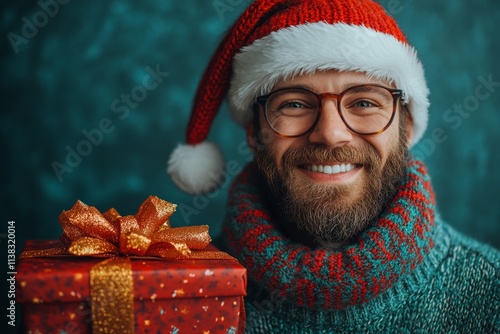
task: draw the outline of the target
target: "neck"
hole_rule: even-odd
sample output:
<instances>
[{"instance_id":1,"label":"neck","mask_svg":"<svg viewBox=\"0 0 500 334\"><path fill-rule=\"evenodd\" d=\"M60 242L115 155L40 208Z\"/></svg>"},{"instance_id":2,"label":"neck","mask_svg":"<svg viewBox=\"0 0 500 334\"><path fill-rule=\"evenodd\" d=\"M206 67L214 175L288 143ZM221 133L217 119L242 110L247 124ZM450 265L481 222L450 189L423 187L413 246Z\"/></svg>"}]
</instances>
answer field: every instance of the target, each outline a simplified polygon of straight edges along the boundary
<instances>
[{"instance_id":1,"label":"neck","mask_svg":"<svg viewBox=\"0 0 500 334\"><path fill-rule=\"evenodd\" d=\"M321 240L318 239L317 241L320 247L321 247L327 250L336 251L340 250L343 247L349 244L349 241L336 242Z\"/></svg>"}]
</instances>

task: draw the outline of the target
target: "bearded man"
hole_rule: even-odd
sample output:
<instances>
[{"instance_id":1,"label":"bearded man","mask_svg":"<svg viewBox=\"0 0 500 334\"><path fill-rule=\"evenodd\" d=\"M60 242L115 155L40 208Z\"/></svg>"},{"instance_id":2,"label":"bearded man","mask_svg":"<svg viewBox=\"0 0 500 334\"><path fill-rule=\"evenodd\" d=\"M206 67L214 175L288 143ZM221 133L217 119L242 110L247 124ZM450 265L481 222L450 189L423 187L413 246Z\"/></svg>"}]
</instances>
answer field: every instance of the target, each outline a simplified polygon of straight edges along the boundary
<instances>
[{"instance_id":1,"label":"bearded man","mask_svg":"<svg viewBox=\"0 0 500 334\"><path fill-rule=\"evenodd\" d=\"M229 31L212 58L198 89L187 133L187 145L181 145L172 153L167 170L180 188L195 195L208 191L214 186L212 177L225 167L217 147L204 141L222 100L227 95L233 117L246 128L247 139L255 158L233 182L222 236L226 247L248 270L249 286L246 302L247 331L251 333L367 333L409 332L441 333L456 332L479 333L500 332L500 252L460 235L437 216L430 179L424 164L411 156L408 149L423 136L428 120L428 90L421 62L394 20L377 4L369 0L258 0L251 4Z\"/></svg>"}]
</instances>

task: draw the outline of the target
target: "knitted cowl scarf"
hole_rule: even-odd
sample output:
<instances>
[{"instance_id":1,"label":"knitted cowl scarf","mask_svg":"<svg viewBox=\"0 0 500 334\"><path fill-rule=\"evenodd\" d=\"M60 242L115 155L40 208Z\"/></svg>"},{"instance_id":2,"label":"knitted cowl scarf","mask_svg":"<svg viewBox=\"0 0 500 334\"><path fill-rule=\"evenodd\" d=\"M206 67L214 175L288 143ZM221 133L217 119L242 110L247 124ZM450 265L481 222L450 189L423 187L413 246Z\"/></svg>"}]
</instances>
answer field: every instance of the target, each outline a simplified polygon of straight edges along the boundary
<instances>
[{"instance_id":1,"label":"knitted cowl scarf","mask_svg":"<svg viewBox=\"0 0 500 334\"><path fill-rule=\"evenodd\" d=\"M431 235L434 224L434 214L435 202L429 176L424 165L420 161L412 160L408 163L406 177L393 200L375 222L358 236L354 242L338 250L329 250L322 248L311 248L288 238L277 228L269 210L265 206L265 190L255 164L249 164L236 179L232 185L229 196L229 207L223 229L228 252L232 254L247 268L249 279L270 292L279 293L279 296L299 306L317 309L343 309L349 306L363 303L377 296L393 285L399 278L415 269L434 245Z\"/></svg>"}]
</instances>

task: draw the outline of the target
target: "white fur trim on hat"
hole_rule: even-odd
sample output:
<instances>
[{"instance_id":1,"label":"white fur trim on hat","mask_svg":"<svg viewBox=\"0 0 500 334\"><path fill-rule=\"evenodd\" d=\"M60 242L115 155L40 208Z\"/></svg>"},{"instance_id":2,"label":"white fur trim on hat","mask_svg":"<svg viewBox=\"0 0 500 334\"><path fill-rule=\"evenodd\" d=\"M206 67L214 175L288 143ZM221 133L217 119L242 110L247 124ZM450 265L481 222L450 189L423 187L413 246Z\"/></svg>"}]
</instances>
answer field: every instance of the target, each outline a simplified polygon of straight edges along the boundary
<instances>
[{"instance_id":1,"label":"white fur trim on hat","mask_svg":"<svg viewBox=\"0 0 500 334\"><path fill-rule=\"evenodd\" d=\"M269 93L277 82L282 79L289 79L296 75L313 73L318 70L337 69L341 71L354 71L363 72L372 77L393 82L397 88L403 90L403 102L407 104L413 119L413 145L419 140L425 131L428 122L429 92L426 82L422 65L417 56L415 49L409 45L398 40L392 35L379 32L364 26L352 25L342 23L330 24L323 22L316 22L281 29L266 36L241 49L234 59L232 79L228 93L228 98L231 111L236 121L243 125L252 118L251 109L256 97Z\"/></svg>"},{"instance_id":2,"label":"white fur trim on hat","mask_svg":"<svg viewBox=\"0 0 500 334\"><path fill-rule=\"evenodd\" d=\"M207 142L203 142L195 145L189 145L179 144L174 150L171 155L168 162L167 171L176 185L182 190L193 195L197 195L209 192L216 188L223 181L220 178L225 167L225 162L219 147L215 144Z\"/></svg>"}]
</instances>

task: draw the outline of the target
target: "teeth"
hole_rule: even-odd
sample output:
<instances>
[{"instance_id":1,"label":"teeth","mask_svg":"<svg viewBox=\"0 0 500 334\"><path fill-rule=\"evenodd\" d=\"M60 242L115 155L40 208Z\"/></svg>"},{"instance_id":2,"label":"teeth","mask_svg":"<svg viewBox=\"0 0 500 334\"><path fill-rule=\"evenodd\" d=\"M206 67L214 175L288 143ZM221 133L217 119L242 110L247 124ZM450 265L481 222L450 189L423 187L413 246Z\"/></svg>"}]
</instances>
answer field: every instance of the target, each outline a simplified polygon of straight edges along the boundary
<instances>
[{"instance_id":1,"label":"teeth","mask_svg":"<svg viewBox=\"0 0 500 334\"><path fill-rule=\"evenodd\" d=\"M308 165L307 168L310 171L323 173L328 174L336 174L342 172L348 172L354 169L355 169L355 165L351 164L341 164L339 165Z\"/></svg>"}]
</instances>

